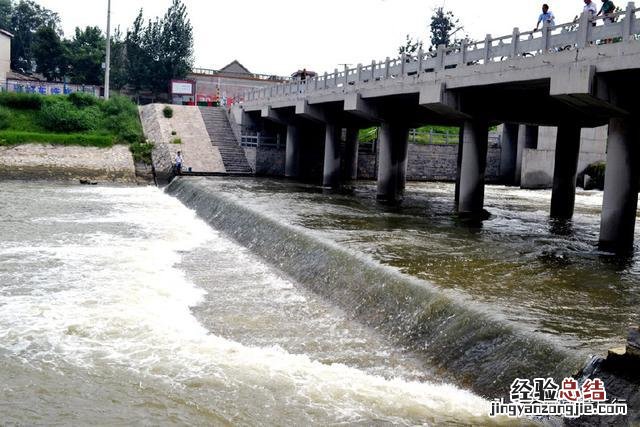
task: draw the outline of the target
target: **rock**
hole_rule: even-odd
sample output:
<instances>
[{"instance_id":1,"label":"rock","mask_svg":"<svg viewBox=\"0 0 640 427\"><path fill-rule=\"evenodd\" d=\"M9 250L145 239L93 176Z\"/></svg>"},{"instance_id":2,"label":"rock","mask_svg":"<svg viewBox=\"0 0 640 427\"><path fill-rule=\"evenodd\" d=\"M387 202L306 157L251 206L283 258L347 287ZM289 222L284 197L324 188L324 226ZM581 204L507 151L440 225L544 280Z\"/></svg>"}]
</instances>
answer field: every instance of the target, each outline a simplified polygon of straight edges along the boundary
<instances>
[{"instance_id":1,"label":"rock","mask_svg":"<svg viewBox=\"0 0 640 427\"><path fill-rule=\"evenodd\" d=\"M633 327L629 329L629 334L627 342L627 354L635 358L640 358L640 327Z\"/></svg>"}]
</instances>

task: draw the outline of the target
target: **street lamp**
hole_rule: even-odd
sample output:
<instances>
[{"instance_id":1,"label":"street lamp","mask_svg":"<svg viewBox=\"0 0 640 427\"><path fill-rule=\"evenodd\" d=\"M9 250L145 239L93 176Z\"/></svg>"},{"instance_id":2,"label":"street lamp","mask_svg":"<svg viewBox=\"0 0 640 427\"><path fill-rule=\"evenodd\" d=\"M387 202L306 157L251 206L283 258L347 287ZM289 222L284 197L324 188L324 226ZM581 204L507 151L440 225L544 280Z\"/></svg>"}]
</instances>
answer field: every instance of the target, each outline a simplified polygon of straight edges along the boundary
<instances>
[{"instance_id":1,"label":"street lamp","mask_svg":"<svg viewBox=\"0 0 640 427\"><path fill-rule=\"evenodd\" d=\"M108 0L107 26L106 37L106 49L105 68L104 100L109 100L110 84L110 67L111 45L110 40L111 10L111 0Z\"/></svg>"}]
</instances>

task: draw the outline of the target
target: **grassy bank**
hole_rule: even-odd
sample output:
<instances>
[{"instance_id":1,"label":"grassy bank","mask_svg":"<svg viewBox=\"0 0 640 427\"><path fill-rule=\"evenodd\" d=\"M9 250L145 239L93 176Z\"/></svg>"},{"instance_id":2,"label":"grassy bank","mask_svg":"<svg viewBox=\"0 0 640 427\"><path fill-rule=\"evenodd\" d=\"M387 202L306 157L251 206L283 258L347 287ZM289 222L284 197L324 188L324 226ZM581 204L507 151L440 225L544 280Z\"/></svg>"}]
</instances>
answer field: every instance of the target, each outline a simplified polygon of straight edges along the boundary
<instances>
[{"instance_id":1,"label":"grassy bank","mask_svg":"<svg viewBox=\"0 0 640 427\"><path fill-rule=\"evenodd\" d=\"M126 98L117 96L105 101L88 94L76 93L66 96L43 96L32 94L0 93L0 145L15 145L29 143L45 143L65 145L74 145L107 148L117 144L128 144L137 161L150 162L150 144L145 143L136 105Z\"/></svg>"}]
</instances>

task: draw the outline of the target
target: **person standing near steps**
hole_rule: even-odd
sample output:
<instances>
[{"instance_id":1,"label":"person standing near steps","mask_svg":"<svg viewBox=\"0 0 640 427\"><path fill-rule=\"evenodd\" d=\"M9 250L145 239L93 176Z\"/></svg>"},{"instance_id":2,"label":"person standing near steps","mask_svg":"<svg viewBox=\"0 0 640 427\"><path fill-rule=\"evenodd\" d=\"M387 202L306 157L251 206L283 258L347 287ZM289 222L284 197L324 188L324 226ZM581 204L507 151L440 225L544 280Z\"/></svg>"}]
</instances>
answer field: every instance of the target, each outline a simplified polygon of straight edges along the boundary
<instances>
[{"instance_id":1,"label":"person standing near steps","mask_svg":"<svg viewBox=\"0 0 640 427\"><path fill-rule=\"evenodd\" d=\"M178 151L175 160L175 169L176 175L180 175L182 171L183 163L183 158L181 152L182 151Z\"/></svg>"}]
</instances>

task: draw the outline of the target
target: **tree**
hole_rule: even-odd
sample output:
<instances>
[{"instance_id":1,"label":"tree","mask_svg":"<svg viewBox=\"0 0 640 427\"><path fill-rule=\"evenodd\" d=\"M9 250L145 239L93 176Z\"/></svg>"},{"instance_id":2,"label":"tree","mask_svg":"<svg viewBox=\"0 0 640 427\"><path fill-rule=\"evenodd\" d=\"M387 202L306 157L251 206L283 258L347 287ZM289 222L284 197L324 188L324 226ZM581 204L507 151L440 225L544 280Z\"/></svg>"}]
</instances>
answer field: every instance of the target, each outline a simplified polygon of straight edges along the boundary
<instances>
[{"instance_id":1,"label":"tree","mask_svg":"<svg viewBox=\"0 0 640 427\"><path fill-rule=\"evenodd\" d=\"M106 40L99 27L87 27L83 30L76 27L74 38L67 42L70 70L71 82L78 84L90 84L97 85L104 83L104 72L102 66L105 60L106 55L105 50Z\"/></svg>"},{"instance_id":2,"label":"tree","mask_svg":"<svg viewBox=\"0 0 640 427\"><path fill-rule=\"evenodd\" d=\"M11 0L0 0L0 29L10 30L11 26L12 5Z\"/></svg>"},{"instance_id":3,"label":"tree","mask_svg":"<svg viewBox=\"0 0 640 427\"><path fill-rule=\"evenodd\" d=\"M11 22L9 30L15 35L12 41L11 64L11 68L23 72L28 73L32 71L33 67L33 43L35 34L37 30L44 26L51 27L60 35L59 28L60 19L57 14L36 4L33 0L21 0L18 4L14 6L11 12Z\"/></svg>"},{"instance_id":4,"label":"tree","mask_svg":"<svg viewBox=\"0 0 640 427\"><path fill-rule=\"evenodd\" d=\"M410 55L414 54L423 47L423 42L418 39L413 39L410 35L406 35L406 41L404 45L400 46L398 50L400 55L405 54Z\"/></svg>"},{"instance_id":5,"label":"tree","mask_svg":"<svg viewBox=\"0 0 640 427\"><path fill-rule=\"evenodd\" d=\"M128 32L124 41L125 59L129 85L136 90L150 89L156 92L166 92L170 80L176 78L184 78L191 68L193 60L193 30L187 15L186 7L181 0L175 0L162 19L149 20L145 25L143 18L143 11L141 10Z\"/></svg>"},{"instance_id":6,"label":"tree","mask_svg":"<svg viewBox=\"0 0 640 427\"><path fill-rule=\"evenodd\" d=\"M36 71L42 74L48 80L57 80L61 78L67 68L66 61L67 53L64 45L59 35L53 27L49 26L43 26L38 29L34 35L33 40L32 52L33 58L36 62Z\"/></svg>"},{"instance_id":7,"label":"tree","mask_svg":"<svg viewBox=\"0 0 640 427\"><path fill-rule=\"evenodd\" d=\"M128 80L126 66L127 68L126 45L125 41L119 26L114 31L111 41L111 72L110 77L111 83L111 87L115 89L122 89L127 84Z\"/></svg>"},{"instance_id":8,"label":"tree","mask_svg":"<svg viewBox=\"0 0 640 427\"><path fill-rule=\"evenodd\" d=\"M435 50L440 45L450 46L452 43L452 36L458 31L462 30L462 26L459 26L459 20L454 15L452 11L446 11L441 7L434 10L434 13L431 18L430 29L430 44L431 42L430 50ZM453 42L457 42L457 40L453 40Z\"/></svg>"}]
</instances>

